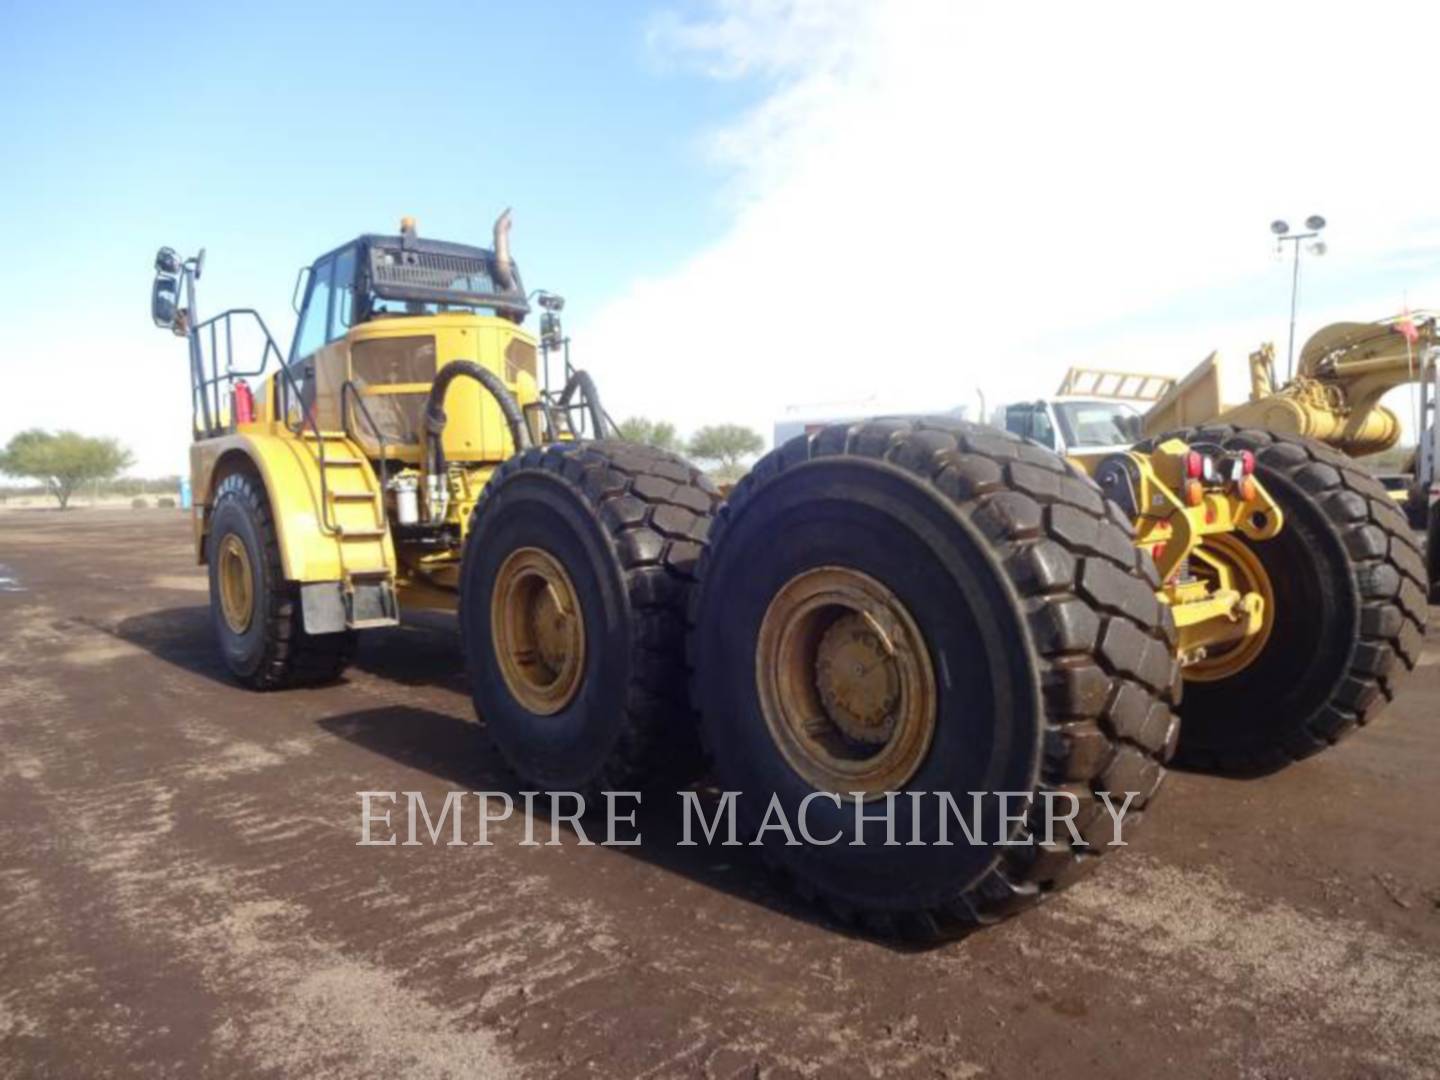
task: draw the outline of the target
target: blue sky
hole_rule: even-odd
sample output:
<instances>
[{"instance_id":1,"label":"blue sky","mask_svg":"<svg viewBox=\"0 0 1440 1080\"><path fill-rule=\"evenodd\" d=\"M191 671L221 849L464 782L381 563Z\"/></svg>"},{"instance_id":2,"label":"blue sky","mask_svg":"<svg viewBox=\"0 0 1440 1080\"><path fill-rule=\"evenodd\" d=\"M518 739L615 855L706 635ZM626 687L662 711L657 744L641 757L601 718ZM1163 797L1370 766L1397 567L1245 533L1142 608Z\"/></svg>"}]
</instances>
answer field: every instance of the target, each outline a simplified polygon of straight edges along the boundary
<instances>
[{"instance_id":1,"label":"blue sky","mask_svg":"<svg viewBox=\"0 0 1440 1080\"><path fill-rule=\"evenodd\" d=\"M7 259L0 273L2 293L23 309L51 304L59 279L91 283L85 307L129 294L131 313L143 313L144 271L156 245L207 246L212 269L256 290L245 297L265 310L284 308L296 267L357 232L389 230L403 212L417 216L425 233L482 240L500 207L516 204L521 263L571 294L581 311L637 275L660 271L714 236L723 225L710 166L697 151L695 132L747 104L748 87L669 73L645 48L646 7L637 4L359 4L7 4L7 32L0 44L0 92L13 104L0 121L8 162L0 187L7 236L41 261Z\"/></svg>"},{"instance_id":2,"label":"blue sky","mask_svg":"<svg viewBox=\"0 0 1440 1080\"><path fill-rule=\"evenodd\" d=\"M1271 217L1329 216L1331 253L1305 266L1300 337L1332 318L1370 318L1440 304L1440 210L1434 196L1436 141L1411 125L1434 97L1427 64L1403 43L1436 40L1436 6L1380 3L1333 13L1305 5L1210 4L1203 11L1140 3L1116 6L1107 24L1073 3L1022 9L920 0L694 0L688 3L115 5L4 1L0 42L0 220L12 254L2 262L0 441L30 424L114 434L135 448L142 473L181 471L189 436L183 346L148 325L149 266L157 245L208 249L201 311L257 306L288 345L296 268L348 237L417 216L422 234L483 242L499 209L515 207L514 247L529 284L563 291L579 358L598 378L612 412L670 417L686 431L711 420L743 420L765 433L785 413L926 408L1047 393L1070 362L1181 373L1214 347L1238 363L1262 339L1284 339L1290 275L1267 239ZM1375 78L1349 76L1359 55Z\"/></svg>"}]
</instances>

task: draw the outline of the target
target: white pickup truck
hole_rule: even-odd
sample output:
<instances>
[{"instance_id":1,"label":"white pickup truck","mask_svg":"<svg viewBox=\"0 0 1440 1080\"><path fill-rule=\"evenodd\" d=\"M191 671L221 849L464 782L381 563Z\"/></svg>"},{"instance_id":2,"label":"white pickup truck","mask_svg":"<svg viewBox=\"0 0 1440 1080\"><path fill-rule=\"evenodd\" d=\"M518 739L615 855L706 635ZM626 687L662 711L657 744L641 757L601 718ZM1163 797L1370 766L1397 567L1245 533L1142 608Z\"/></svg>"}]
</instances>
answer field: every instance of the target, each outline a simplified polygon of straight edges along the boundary
<instances>
[{"instance_id":1,"label":"white pickup truck","mask_svg":"<svg viewBox=\"0 0 1440 1080\"><path fill-rule=\"evenodd\" d=\"M1033 440L1068 456L1082 457L1109 452L1139 440L1139 428L1146 409L1172 389L1176 380L1169 377L1072 368L1063 380L1055 396L1004 404L992 411L990 423Z\"/></svg>"}]
</instances>

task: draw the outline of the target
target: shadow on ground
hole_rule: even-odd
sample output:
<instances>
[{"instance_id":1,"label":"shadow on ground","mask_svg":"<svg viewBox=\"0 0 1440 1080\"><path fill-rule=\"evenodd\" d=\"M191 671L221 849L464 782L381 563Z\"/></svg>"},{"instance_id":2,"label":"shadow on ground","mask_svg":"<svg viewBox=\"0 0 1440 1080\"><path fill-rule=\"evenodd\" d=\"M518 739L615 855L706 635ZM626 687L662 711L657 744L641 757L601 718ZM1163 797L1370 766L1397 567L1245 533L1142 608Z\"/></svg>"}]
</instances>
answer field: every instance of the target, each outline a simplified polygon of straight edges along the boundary
<instances>
[{"instance_id":1,"label":"shadow on ground","mask_svg":"<svg viewBox=\"0 0 1440 1080\"><path fill-rule=\"evenodd\" d=\"M122 619L113 624L90 619L81 619L87 625L134 645L179 668L229 686L236 685L217 651L208 604L152 611Z\"/></svg>"},{"instance_id":2,"label":"shadow on ground","mask_svg":"<svg viewBox=\"0 0 1440 1080\"><path fill-rule=\"evenodd\" d=\"M426 772L460 790L506 792L518 803L524 785L509 771L480 723L415 705L369 708L319 720L317 725L332 735L411 768ZM914 951L928 946L875 935L837 922L821 909L803 902L767 868L755 848L698 846L681 848L683 807L676 791L646 791L635 824L645 838L645 845L610 849L740 899L847 936L870 940L898 951ZM351 670L399 685L442 689L470 696L453 617L426 614L393 629L366 632ZM113 625L87 619L87 624L124 640L181 669L232 688L237 686L215 648L209 606L196 605L160 610L126 618ZM603 807L592 807L586 830L593 837L604 833ZM715 815L717 795L703 785L696 788L708 819ZM537 815L548 834L547 800L536 800Z\"/></svg>"},{"instance_id":3,"label":"shadow on ground","mask_svg":"<svg viewBox=\"0 0 1440 1080\"><path fill-rule=\"evenodd\" d=\"M898 952L918 951L929 946L861 933L830 918L823 910L800 901L763 863L758 852L750 847L707 847L701 833L699 846L678 846L683 837L681 796L675 791L646 791L636 816L635 830L645 837L643 846L616 846L608 850L634 858L717 891L838 934L872 941ZM397 706L367 710L317 721L321 728L340 738L409 767L430 773L458 790L508 793L519 808L524 785L509 771L480 724L422 708ZM591 839L605 835L604 809L593 807L583 823ZM547 800L536 800L537 836L548 836L549 822ZM716 794L702 785L696 789L708 819L716 810Z\"/></svg>"},{"instance_id":4,"label":"shadow on ground","mask_svg":"<svg viewBox=\"0 0 1440 1080\"><path fill-rule=\"evenodd\" d=\"M393 629L367 631L359 636L360 646L351 668L403 686L434 687L469 695L453 617L423 614ZM110 623L92 619L80 619L86 625L124 640L179 668L229 686L239 685L226 668L217 650L208 604L155 610Z\"/></svg>"}]
</instances>

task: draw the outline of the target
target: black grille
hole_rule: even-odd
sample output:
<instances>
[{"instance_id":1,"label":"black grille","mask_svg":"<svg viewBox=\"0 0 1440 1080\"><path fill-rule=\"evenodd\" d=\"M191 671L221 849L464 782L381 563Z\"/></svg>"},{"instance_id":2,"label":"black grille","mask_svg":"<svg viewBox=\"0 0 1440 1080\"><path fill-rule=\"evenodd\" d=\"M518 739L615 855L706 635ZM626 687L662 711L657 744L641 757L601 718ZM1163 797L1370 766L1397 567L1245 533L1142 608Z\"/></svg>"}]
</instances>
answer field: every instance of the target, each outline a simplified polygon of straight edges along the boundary
<instances>
[{"instance_id":1,"label":"black grille","mask_svg":"<svg viewBox=\"0 0 1440 1080\"><path fill-rule=\"evenodd\" d=\"M372 248L372 278L377 287L392 286L451 292L488 294L496 292L487 258L434 253L421 251L377 248Z\"/></svg>"}]
</instances>

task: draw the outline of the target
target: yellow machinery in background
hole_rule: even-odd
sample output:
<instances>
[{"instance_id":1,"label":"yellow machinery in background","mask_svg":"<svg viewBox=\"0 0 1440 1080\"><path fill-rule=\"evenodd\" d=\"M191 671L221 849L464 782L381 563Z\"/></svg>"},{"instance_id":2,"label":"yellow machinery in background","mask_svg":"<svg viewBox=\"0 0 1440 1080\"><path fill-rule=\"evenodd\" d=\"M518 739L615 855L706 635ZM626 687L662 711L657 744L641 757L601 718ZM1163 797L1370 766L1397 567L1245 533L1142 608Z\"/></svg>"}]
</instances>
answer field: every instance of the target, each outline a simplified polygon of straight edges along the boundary
<instances>
[{"instance_id":1,"label":"yellow machinery in background","mask_svg":"<svg viewBox=\"0 0 1440 1080\"><path fill-rule=\"evenodd\" d=\"M1136 433L1150 439L1170 431L1220 424L1312 438L1355 458L1378 454L1396 447L1403 433L1400 418L1380 401L1389 391L1411 383L1419 387L1416 427L1417 450L1400 469L1380 477L1417 529L1425 529L1440 490L1436 489L1437 433L1435 427L1436 398L1440 391L1436 360L1440 353L1440 333L1434 313L1417 313L1374 322L1339 322L1318 330L1303 346L1298 372L1283 382L1276 375L1274 346L1266 343L1249 356L1250 395L1239 405L1224 401L1218 353L1212 353L1182 378L1073 367L1062 380L1058 397L1100 398L1116 402L1114 409L1146 407Z\"/></svg>"},{"instance_id":2,"label":"yellow machinery in background","mask_svg":"<svg viewBox=\"0 0 1440 1080\"><path fill-rule=\"evenodd\" d=\"M225 666L243 684L264 690L340 677L362 632L397 625L403 607L454 610L474 707L509 765L527 785L588 795L694 781L705 759L741 830L836 915L888 934L933 937L1018 911L1085 874L1110 841L1105 800L1146 811L1175 752L1198 767L1263 772L1322 749L1375 716L1417 660L1425 613L1420 553L1383 488L1324 444L1252 428L1203 426L1134 443L1119 426L1084 415L1074 425L1097 443L1067 459L1035 439L1038 402L1019 432L949 418L890 417L825 425L776 447L726 494L679 455L617 439L590 377L571 366L557 295L539 293L539 334L525 329L530 300L510 252L508 211L487 249L421 238L408 220L396 235L361 235L302 271L295 338L283 354L253 309L198 318L194 293L204 260L158 252L151 316L188 341L194 409L191 456L196 554L209 571L211 620ZM1355 372L1394 378L1394 354L1348 332L1306 350L1302 401L1342 402L1324 381L1343 371L1352 411L1370 399ZM1200 410L1199 378L1073 384L1070 391L1155 400L1178 425ZM259 366L237 368L235 342L247 329L260 344ZM1339 430L1372 444L1386 435L1346 416ZM1059 799L1073 810L1058 833L1040 818Z\"/></svg>"},{"instance_id":3,"label":"yellow machinery in background","mask_svg":"<svg viewBox=\"0 0 1440 1080\"><path fill-rule=\"evenodd\" d=\"M1145 417L1144 430L1147 435L1197 424L1222 423L1314 438L1352 456L1364 456L1393 448L1402 436L1399 418L1380 402L1385 393L1400 386L1434 380L1436 346L1440 343L1435 316L1422 314L1369 323L1349 322L1330 324L1311 336L1302 349L1299 368L1292 379L1282 382L1276 378L1273 345L1264 345L1249 357L1251 394L1241 405L1222 402L1216 353L1209 356L1154 403Z\"/></svg>"}]
</instances>

